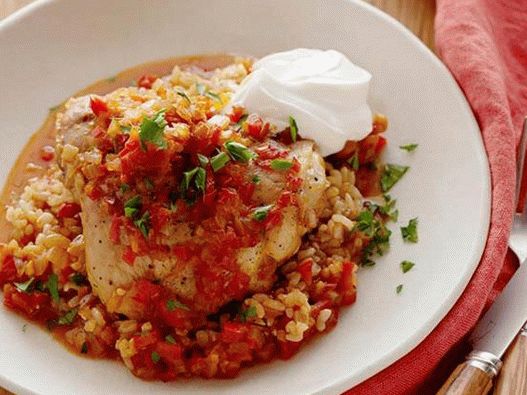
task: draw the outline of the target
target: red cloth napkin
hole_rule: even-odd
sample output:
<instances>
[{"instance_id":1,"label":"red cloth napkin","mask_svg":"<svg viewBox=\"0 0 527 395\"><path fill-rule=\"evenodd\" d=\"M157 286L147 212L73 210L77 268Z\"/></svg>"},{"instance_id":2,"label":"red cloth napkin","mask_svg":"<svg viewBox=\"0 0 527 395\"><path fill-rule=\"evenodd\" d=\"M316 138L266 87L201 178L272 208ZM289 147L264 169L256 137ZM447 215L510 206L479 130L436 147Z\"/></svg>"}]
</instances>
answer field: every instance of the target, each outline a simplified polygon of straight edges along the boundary
<instances>
[{"instance_id":1,"label":"red cloth napkin","mask_svg":"<svg viewBox=\"0 0 527 395\"><path fill-rule=\"evenodd\" d=\"M435 392L449 374L463 358L468 349L465 340L484 309L496 296L515 270L516 264L511 253L507 253L507 240L511 228L515 189L515 147L519 140L523 118L527 113L527 0L437 0L436 30L436 44L439 55L455 77L469 101L479 123L490 164L492 180L492 203L490 233L481 262L462 296L444 319L424 341L404 357L375 376L349 391L348 395L369 394L423 394Z\"/></svg>"}]
</instances>

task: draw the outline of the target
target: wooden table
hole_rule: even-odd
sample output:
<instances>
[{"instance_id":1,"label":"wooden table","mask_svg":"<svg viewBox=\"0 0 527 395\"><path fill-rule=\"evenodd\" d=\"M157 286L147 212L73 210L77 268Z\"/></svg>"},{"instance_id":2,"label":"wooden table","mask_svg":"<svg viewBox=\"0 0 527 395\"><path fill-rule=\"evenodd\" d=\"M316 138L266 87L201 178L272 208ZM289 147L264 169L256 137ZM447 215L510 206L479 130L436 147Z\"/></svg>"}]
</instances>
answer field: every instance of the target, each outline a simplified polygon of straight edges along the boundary
<instances>
[{"instance_id":1,"label":"wooden table","mask_svg":"<svg viewBox=\"0 0 527 395\"><path fill-rule=\"evenodd\" d=\"M433 27L435 12L435 0L364 0L367 2L383 10L397 19L405 25L429 47L434 50L433 35ZM4 18L18 9L34 1L35 0L0 0L0 19ZM0 395L10 395L11 393L0 388Z\"/></svg>"}]
</instances>

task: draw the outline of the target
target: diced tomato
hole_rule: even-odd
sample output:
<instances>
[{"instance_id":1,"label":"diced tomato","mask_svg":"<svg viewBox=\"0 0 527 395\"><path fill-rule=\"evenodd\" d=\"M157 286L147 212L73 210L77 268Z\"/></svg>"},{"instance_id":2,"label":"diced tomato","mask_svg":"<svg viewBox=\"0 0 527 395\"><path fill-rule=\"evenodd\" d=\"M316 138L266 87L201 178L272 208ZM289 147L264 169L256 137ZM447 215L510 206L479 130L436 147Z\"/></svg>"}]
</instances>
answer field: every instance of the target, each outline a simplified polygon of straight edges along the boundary
<instances>
[{"instance_id":1,"label":"diced tomato","mask_svg":"<svg viewBox=\"0 0 527 395\"><path fill-rule=\"evenodd\" d=\"M137 82L137 86L140 87L144 88L149 89L151 88L153 83L157 80L158 77L154 75L147 74L140 76Z\"/></svg>"},{"instance_id":2,"label":"diced tomato","mask_svg":"<svg viewBox=\"0 0 527 395\"><path fill-rule=\"evenodd\" d=\"M187 261L188 260L193 256L192 252L188 246L184 245L176 245L172 247L172 251L174 255L178 258L183 261Z\"/></svg>"},{"instance_id":3,"label":"diced tomato","mask_svg":"<svg viewBox=\"0 0 527 395\"><path fill-rule=\"evenodd\" d=\"M312 283L312 270L313 260L312 258L308 258L304 260L298 265L298 266L297 270L300 274L305 283L309 285Z\"/></svg>"},{"instance_id":4,"label":"diced tomato","mask_svg":"<svg viewBox=\"0 0 527 395\"><path fill-rule=\"evenodd\" d=\"M46 161L50 161L54 158L55 154L55 150L52 146L48 145L46 145L42 147L40 151L40 156L42 160Z\"/></svg>"},{"instance_id":5,"label":"diced tomato","mask_svg":"<svg viewBox=\"0 0 527 395\"><path fill-rule=\"evenodd\" d=\"M340 279L338 286L340 292L342 296L341 305L349 305L355 302L356 298L356 290L354 286L354 276L355 264L349 261L345 261L342 266L342 271Z\"/></svg>"},{"instance_id":6,"label":"diced tomato","mask_svg":"<svg viewBox=\"0 0 527 395\"><path fill-rule=\"evenodd\" d=\"M71 218L78 214L81 210L81 208L78 204L74 203L64 203L59 209L57 213L57 217L60 219L67 218Z\"/></svg>"},{"instance_id":7,"label":"diced tomato","mask_svg":"<svg viewBox=\"0 0 527 395\"><path fill-rule=\"evenodd\" d=\"M137 258L137 255L130 246L127 246L124 250L122 254L122 258L125 262L131 266L133 266L136 258Z\"/></svg>"},{"instance_id":8,"label":"diced tomato","mask_svg":"<svg viewBox=\"0 0 527 395\"><path fill-rule=\"evenodd\" d=\"M369 136L359 142L359 155L358 157L360 165L372 162L379 156L386 144L386 139L378 134L370 134Z\"/></svg>"},{"instance_id":9,"label":"diced tomato","mask_svg":"<svg viewBox=\"0 0 527 395\"><path fill-rule=\"evenodd\" d=\"M261 133L263 126L263 122L261 118L257 115L255 114L250 114L247 119L246 122L246 130L248 135L258 140L262 139Z\"/></svg>"},{"instance_id":10,"label":"diced tomato","mask_svg":"<svg viewBox=\"0 0 527 395\"><path fill-rule=\"evenodd\" d=\"M225 342L229 343L240 342L244 341L247 337L248 329L246 324L231 322L225 322L223 325L223 329L221 333L221 339Z\"/></svg>"},{"instance_id":11,"label":"diced tomato","mask_svg":"<svg viewBox=\"0 0 527 395\"><path fill-rule=\"evenodd\" d=\"M234 107L233 105L232 111L229 115L230 120L232 123L236 123L241 119L245 112L245 111L244 107L235 105Z\"/></svg>"},{"instance_id":12,"label":"diced tomato","mask_svg":"<svg viewBox=\"0 0 527 395\"><path fill-rule=\"evenodd\" d=\"M100 98L96 96L91 96L90 99L90 106L93 113L98 117L103 114L109 112L108 106L107 105L105 101L104 101Z\"/></svg>"},{"instance_id":13,"label":"diced tomato","mask_svg":"<svg viewBox=\"0 0 527 395\"><path fill-rule=\"evenodd\" d=\"M152 330L147 333L143 335L133 337L134 345L137 350L143 350L155 344L159 341L159 334L156 330Z\"/></svg>"},{"instance_id":14,"label":"diced tomato","mask_svg":"<svg viewBox=\"0 0 527 395\"><path fill-rule=\"evenodd\" d=\"M110 227L109 237L112 242L116 244L120 242L120 233L122 222L122 217L115 215L113 215Z\"/></svg>"},{"instance_id":15,"label":"diced tomato","mask_svg":"<svg viewBox=\"0 0 527 395\"><path fill-rule=\"evenodd\" d=\"M17 310L31 317L36 317L41 311L46 309L49 305L50 300L48 294L41 292L26 293L18 291L15 287L7 283L4 287L4 305L12 309Z\"/></svg>"},{"instance_id":16,"label":"diced tomato","mask_svg":"<svg viewBox=\"0 0 527 395\"><path fill-rule=\"evenodd\" d=\"M173 309L169 309L167 303L169 299L165 298L160 300L158 306L157 311L162 320L168 325L174 328L179 329L192 329L192 324L191 320L193 315L191 311L187 309L179 307L174 307Z\"/></svg>"},{"instance_id":17,"label":"diced tomato","mask_svg":"<svg viewBox=\"0 0 527 395\"><path fill-rule=\"evenodd\" d=\"M171 344L162 341L157 343L155 348L158 353L163 360L171 364L174 364L182 360L182 356L183 350L181 346L177 344Z\"/></svg>"},{"instance_id":18,"label":"diced tomato","mask_svg":"<svg viewBox=\"0 0 527 395\"><path fill-rule=\"evenodd\" d=\"M301 342L279 341L278 342L279 346L280 358L284 360L290 359L291 357L297 353L300 347L301 343Z\"/></svg>"},{"instance_id":19,"label":"diced tomato","mask_svg":"<svg viewBox=\"0 0 527 395\"><path fill-rule=\"evenodd\" d=\"M162 288L161 286L154 284L147 280L143 279L137 281L134 285L134 294L133 299L147 307L156 307L154 306L161 296Z\"/></svg>"},{"instance_id":20,"label":"diced tomato","mask_svg":"<svg viewBox=\"0 0 527 395\"><path fill-rule=\"evenodd\" d=\"M17 272L13 255L7 255L3 260L2 264L0 268L0 284L3 284L7 282L14 281L17 276Z\"/></svg>"}]
</instances>

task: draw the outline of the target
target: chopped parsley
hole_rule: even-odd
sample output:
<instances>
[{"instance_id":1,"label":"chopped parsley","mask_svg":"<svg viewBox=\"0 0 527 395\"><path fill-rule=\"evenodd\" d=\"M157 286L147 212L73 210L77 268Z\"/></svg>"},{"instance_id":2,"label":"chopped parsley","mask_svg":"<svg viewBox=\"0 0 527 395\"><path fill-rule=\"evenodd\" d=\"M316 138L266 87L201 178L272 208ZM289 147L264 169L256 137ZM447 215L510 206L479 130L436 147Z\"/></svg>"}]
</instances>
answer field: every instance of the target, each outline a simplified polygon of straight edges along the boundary
<instances>
[{"instance_id":1,"label":"chopped parsley","mask_svg":"<svg viewBox=\"0 0 527 395\"><path fill-rule=\"evenodd\" d=\"M77 308L73 308L67 312L62 316L58 318L57 323L59 325L69 325L73 323L77 314L78 310Z\"/></svg>"},{"instance_id":2,"label":"chopped parsley","mask_svg":"<svg viewBox=\"0 0 527 395\"><path fill-rule=\"evenodd\" d=\"M81 348L80 352L83 354L87 354L88 352L88 346L87 342L83 342Z\"/></svg>"},{"instance_id":3,"label":"chopped parsley","mask_svg":"<svg viewBox=\"0 0 527 395\"><path fill-rule=\"evenodd\" d=\"M182 97L190 104L191 104L191 100L185 92L181 91L177 91L176 94Z\"/></svg>"},{"instance_id":4,"label":"chopped parsley","mask_svg":"<svg viewBox=\"0 0 527 395\"><path fill-rule=\"evenodd\" d=\"M243 114L240 118L236 124L237 125L241 127L243 124L247 119L249 114Z\"/></svg>"},{"instance_id":5,"label":"chopped parsley","mask_svg":"<svg viewBox=\"0 0 527 395\"><path fill-rule=\"evenodd\" d=\"M149 212L145 211L142 216L138 219L134 220L134 225L138 228L145 238L147 238L148 237L151 226L151 217Z\"/></svg>"},{"instance_id":6,"label":"chopped parsley","mask_svg":"<svg viewBox=\"0 0 527 395\"><path fill-rule=\"evenodd\" d=\"M171 335L167 335L166 337L165 335L165 341L170 344L176 344L176 342L175 338Z\"/></svg>"},{"instance_id":7,"label":"chopped parsley","mask_svg":"<svg viewBox=\"0 0 527 395\"><path fill-rule=\"evenodd\" d=\"M124 205L124 213L127 218L134 218L138 213L142 205L142 201L140 196L138 195L137 195L127 200Z\"/></svg>"},{"instance_id":8,"label":"chopped parsley","mask_svg":"<svg viewBox=\"0 0 527 395\"><path fill-rule=\"evenodd\" d=\"M201 167L205 168L209 162L209 159L205 156L201 154L198 153L197 155L198 159L199 162Z\"/></svg>"},{"instance_id":9,"label":"chopped parsley","mask_svg":"<svg viewBox=\"0 0 527 395\"><path fill-rule=\"evenodd\" d=\"M153 182L150 178L146 177L144 180L144 183L147 190L153 190L155 186Z\"/></svg>"},{"instance_id":10,"label":"chopped parsley","mask_svg":"<svg viewBox=\"0 0 527 395\"><path fill-rule=\"evenodd\" d=\"M70 278L73 283L79 286L80 286L87 283L87 280L85 276L80 273L74 273Z\"/></svg>"},{"instance_id":11,"label":"chopped parsley","mask_svg":"<svg viewBox=\"0 0 527 395\"><path fill-rule=\"evenodd\" d=\"M48 279L46 283L46 287L48 290L54 302L58 303L60 299L59 295L58 284L58 277L56 274L52 273L48 278Z\"/></svg>"},{"instance_id":12,"label":"chopped parsley","mask_svg":"<svg viewBox=\"0 0 527 395\"><path fill-rule=\"evenodd\" d=\"M222 101L219 95L210 91L206 91L205 94L207 96L217 101L222 102Z\"/></svg>"},{"instance_id":13,"label":"chopped parsley","mask_svg":"<svg viewBox=\"0 0 527 395\"><path fill-rule=\"evenodd\" d=\"M399 284L396 288L396 293L399 294L402 292L403 288L403 284Z\"/></svg>"},{"instance_id":14,"label":"chopped parsley","mask_svg":"<svg viewBox=\"0 0 527 395\"><path fill-rule=\"evenodd\" d=\"M273 170L281 171L290 169L293 165L293 162L288 160L279 159L275 159L271 161L270 166Z\"/></svg>"},{"instance_id":15,"label":"chopped parsley","mask_svg":"<svg viewBox=\"0 0 527 395\"><path fill-rule=\"evenodd\" d=\"M381 206L377 206L380 213L386 216L391 220L395 222L397 221L399 212L398 211L395 207L396 203L396 200L391 199L390 195L385 195L383 196L385 203L385 204Z\"/></svg>"},{"instance_id":16,"label":"chopped parsley","mask_svg":"<svg viewBox=\"0 0 527 395\"><path fill-rule=\"evenodd\" d=\"M230 161L230 157L224 152L220 152L220 153L216 155L210 159L211 166L214 172L218 171L222 168Z\"/></svg>"},{"instance_id":17,"label":"chopped parsley","mask_svg":"<svg viewBox=\"0 0 527 395\"><path fill-rule=\"evenodd\" d=\"M297 141L298 127L295 119L291 116L289 116L289 123L290 133L291 139L293 143Z\"/></svg>"},{"instance_id":18,"label":"chopped parsley","mask_svg":"<svg viewBox=\"0 0 527 395\"><path fill-rule=\"evenodd\" d=\"M144 117L140 127L139 137L141 142L141 146L143 150L146 150L146 141L154 144L160 148L165 149L168 147L167 142L164 137L164 129L167 124L165 117L165 109L155 114L153 118Z\"/></svg>"},{"instance_id":19,"label":"chopped parsley","mask_svg":"<svg viewBox=\"0 0 527 395\"><path fill-rule=\"evenodd\" d=\"M177 300L172 299L168 299L166 303L166 306L169 311L174 311L176 308L184 310L190 311L189 307L182 303Z\"/></svg>"},{"instance_id":20,"label":"chopped parsley","mask_svg":"<svg viewBox=\"0 0 527 395\"><path fill-rule=\"evenodd\" d=\"M254 175L256 176L253 176L251 180L253 182L251 183L257 184L261 181L260 177L258 175Z\"/></svg>"},{"instance_id":21,"label":"chopped parsley","mask_svg":"<svg viewBox=\"0 0 527 395\"><path fill-rule=\"evenodd\" d=\"M60 105L55 105L57 106L53 106L49 108L49 112L54 112L60 108Z\"/></svg>"},{"instance_id":22,"label":"chopped parsley","mask_svg":"<svg viewBox=\"0 0 527 395\"><path fill-rule=\"evenodd\" d=\"M268 205L259 207L255 208L252 215L255 220L259 221L263 221L267 216L269 212L272 207L272 205Z\"/></svg>"},{"instance_id":23,"label":"chopped parsley","mask_svg":"<svg viewBox=\"0 0 527 395\"><path fill-rule=\"evenodd\" d=\"M370 239L366 246L363 250L361 258L361 266L371 267L375 264L371 257L376 254L381 256L388 250L391 232L379 218L375 214L376 207L373 212L370 209L363 211L357 216L356 221L355 229L361 231Z\"/></svg>"},{"instance_id":24,"label":"chopped parsley","mask_svg":"<svg viewBox=\"0 0 527 395\"><path fill-rule=\"evenodd\" d=\"M122 183L119 188L121 192L122 193L126 193L130 188L130 186L126 183Z\"/></svg>"},{"instance_id":25,"label":"chopped parsley","mask_svg":"<svg viewBox=\"0 0 527 395\"><path fill-rule=\"evenodd\" d=\"M408 166L404 166L393 164L386 164L380 180L381 184L381 188L383 192L387 192L402 178L409 168Z\"/></svg>"},{"instance_id":26,"label":"chopped parsley","mask_svg":"<svg viewBox=\"0 0 527 395\"><path fill-rule=\"evenodd\" d=\"M155 351L154 350L151 354L151 359L154 364L157 364L160 360L161 358L159 354Z\"/></svg>"},{"instance_id":27,"label":"chopped parsley","mask_svg":"<svg viewBox=\"0 0 527 395\"><path fill-rule=\"evenodd\" d=\"M412 269L415 265L416 264L412 262L407 260L405 260L401 262L400 266L403 273L406 273Z\"/></svg>"},{"instance_id":28,"label":"chopped parsley","mask_svg":"<svg viewBox=\"0 0 527 395\"><path fill-rule=\"evenodd\" d=\"M197 170L194 180L196 188L200 191L203 192L205 191L206 181L206 171L201 167L200 166Z\"/></svg>"},{"instance_id":29,"label":"chopped parsley","mask_svg":"<svg viewBox=\"0 0 527 395\"><path fill-rule=\"evenodd\" d=\"M246 322L248 318L256 317L257 313L256 308L255 306L251 306L246 309L241 311L240 314L240 321L242 322Z\"/></svg>"},{"instance_id":30,"label":"chopped parsley","mask_svg":"<svg viewBox=\"0 0 527 395\"><path fill-rule=\"evenodd\" d=\"M404 227L401 227L401 232L403 240L408 242L417 243L418 241L418 236L417 229L418 219L416 218L412 218L414 219L410 219L408 225Z\"/></svg>"},{"instance_id":31,"label":"chopped parsley","mask_svg":"<svg viewBox=\"0 0 527 395\"><path fill-rule=\"evenodd\" d=\"M31 293L34 288L34 283L33 285L34 279L34 277L33 277L28 280L22 283L14 283L15 287L20 291L26 293Z\"/></svg>"},{"instance_id":32,"label":"chopped parsley","mask_svg":"<svg viewBox=\"0 0 527 395\"><path fill-rule=\"evenodd\" d=\"M199 168L195 166L195 168L189 171L187 171L183 173L183 177L181 185L181 189L184 191L188 190L188 189L193 178L196 174L197 173Z\"/></svg>"},{"instance_id":33,"label":"chopped parsley","mask_svg":"<svg viewBox=\"0 0 527 395\"><path fill-rule=\"evenodd\" d=\"M358 170L360 165L358 155L356 152L354 155L347 160L348 164L352 167L353 170Z\"/></svg>"},{"instance_id":34,"label":"chopped parsley","mask_svg":"<svg viewBox=\"0 0 527 395\"><path fill-rule=\"evenodd\" d=\"M232 141L227 141L224 145L226 149L230 155L233 159L245 163L254 158L257 155L244 145L240 143Z\"/></svg>"},{"instance_id":35,"label":"chopped parsley","mask_svg":"<svg viewBox=\"0 0 527 395\"><path fill-rule=\"evenodd\" d=\"M408 152L413 152L418 146L418 144L414 143L410 144L408 144L399 146L400 149L405 150Z\"/></svg>"}]
</instances>

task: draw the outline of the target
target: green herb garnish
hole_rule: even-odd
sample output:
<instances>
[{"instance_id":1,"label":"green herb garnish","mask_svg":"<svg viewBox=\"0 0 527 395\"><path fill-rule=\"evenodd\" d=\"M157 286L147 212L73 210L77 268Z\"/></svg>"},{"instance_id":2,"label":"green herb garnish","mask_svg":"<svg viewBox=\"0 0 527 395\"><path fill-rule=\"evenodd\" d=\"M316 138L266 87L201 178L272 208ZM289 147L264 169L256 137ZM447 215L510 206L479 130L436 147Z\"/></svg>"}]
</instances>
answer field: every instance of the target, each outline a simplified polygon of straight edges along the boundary
<instances>
[{"instance_id":1,"label":"green herb garnish","mask_svg":"<svg viewBox=\"0 0 527 395\"><path fill-rule=\"evenodd\" d=\"M352 157L347 160L348 164L352 167L353 170L358 170L360 165L358 155L356 152Z\"/></svg>"},{"instance_id":2,"label":"green herb garnish","mask_svg":"<svg viewBox=\"0 0 527 395\"><path fill-rule=\"evenodd\" d=\"M87 354L88 352L88 346L87 342L83 342L81 348L80 352L83 354Z\"/></svg>"},{"instance_id":3,"label":"green herb garnish","mask_svg":"<svg viewBox=\"0 0 527 395\"><path fill-rule=\"evenodd\" d=\"M290 133L291 139L293 143L297 141L298 127L295 119L291 116L289 116L289 123Z\"/></svg>"},{"instance_id":4,"label":"green herb garnish","mask_svg":"<svg viewBox=\"0 0 527 395\"><path fill-rule=\"evenodd\" d=\"M151 359L156 365L159 362L161 358L159 354L155 351L154 350L151 354Z\"/></svg>"},{"instance_id":5,"label":"green herb garnish","mask_svg":"<svg viewBox=\"0 0 527 395\"><path fill-rule=\"evenodd\" d=\"M34 279L33 277L28 280L22 283L19 283L15 282L14 284L17 289L22 292L26 293L30 293L33 289L34 288L33 285Z\"/></svg>"},{"instance_id":6,"label":"green herb garnish","mask_svg":"<svg viewBox=\"0 0 527 395\"><path fill-rule=\"evenodd\" d=\"M177 91L176 94L182 97L190 104L191 104L191 100L190 99L186 93L182 91Z\"/></svg>"},{"instance_id":7,"label":"green herb garnish","mask_svg":"<svg viewBox=\"0 0 527 395\"><path fill-rule=\"evenodd\" d=\"M170 344L176 344L176 342L175 338L171 335L167 335L166 337L165 335L165 341Z\"/></svg>"},{"instance_id":8,"label":"green herb garnish","mask_svg":"<svg viewBox=\"0 0 527 395\"><path fill-rule=\"evenodd\" d=\"M290 169L293 165L293 162L288 160L279 159L275 159L271 161L270 166L273 170L282 171Z\"/></svg>"},{"instance_id":9,"label":"green herb garnish","mask_svg":"<svg viewBox=\"0 0 527 395\"><path fill-rule=\"evenodd\" d=\"M112 76L110 77L109 77L105 80L108 82L115 82L117 80L117 76Z\"/></svg>"},{"instance_id":10,"label":"green herb garnish","mask_svg":"<svg viewBox=\"0 0 527 395\"><path fill-rule=\"evenodd\" d=\"M200 166L197 170L194 180L196 188L200 191L203 192L205 191L206 181L206 171L201 167Z\"/></svg>"},{"instance_id":11,"label":"green herb garnish","mask_svg":"<svg viewBox=\"0 0 527 395\"><path fill-rule=\"evenodd\" d=\"M418 144L414 143L410 144L404 145L399 146L400 149L405 150L408 152L411 152L415 150L418 146Z\"/></svg>"},{"instance_id":12,"label":"green herb garnish","mask_svg":"<svg viewBox=\"0 0 527 395\"><path fill-rule=\"evenodd\" d=\"M85 276L80 273L74 273L70 278L73 283L79 286L80 286L87 283L87 280Z\"/></svg>"},{"instance_id":13,"label":"green herb garnish","mask_svg":"<svg viewBox=\"0 0 527 395\"><path fill-rule=\"evenodd\" d=\"M51 296L53 301L57 303L60 301L58 286L58 277L56 274L52 273L48 278L48 279L46 283L46 287L48 290Z\"/></svg>"},{"instance_id":14,"label":"green herb garnish","mask_svg":"<svg viewBox=\"0 0 527 395\"><path fill-rule=\"evenodd\" d=\"M379 212L384 215L388 216L392 221L396 222L398 218L398 214L399 214L398 210L395 208L396 200L391 199L390 195L384 195L383 197L385 201L385 203L383 206L379 206Z\"/></svg>"},{"instance_id":15,"label":"green herb garnish","mask_svg":"<svg viewBox=\"0 0 527 395\"><path fill-rule=\"evenodd\" d=\"M399 181L408 170L409 168L408 166L404 166L393 164L386 164L383 173L381 177L381 188L383 192L387 192Z\"/></svg>"},{"instance_id":16,"label":"green herb garnish","mask_svg":"<svg viewBox=\"0 0 527 395\"><path fill-rule=\"evenodd\" d=\"M240 321L242 322L246 322L248 318L256 317L257 313L256 308L255 306L251 306L246 309L241 311L240 314Z\"/></svg>"},{"instance_id":17,"label":"green herb garnish","mask_svg":"<svg viewBox=\"0 0 527 395\"><path fill-rule=\"evenodd\" d=\"M189 307L182 303L177 300L171 299L170 299L166 301L166 306L169 311L173 311L177 308L184 310L190 311Z\"/></svg>"},{"instance_id":18,"label":"green herb garnish","mask_svg":"<svg viewBox=\"0 0 527 395\"><path fill-rule=\"evenodd\" d=\"M402 292L403 288L403 284L399 284L396 288L396 293L399 294Z\"/></svg>"},{"instance_id":19,"label":"green herb garnish","mask_svg":"<svg viewBox=\"0 0 527 395\"><path fill-rule=\"evenodd\" d=\"M210 162L213 170L215 172L219 171L222 168L230 161L230 157L224 152L220 152L220 153L211 158Z\"/></svg>"},{"instance_id":20,"label":"green herb garnish","mask_svg":"<svg viewBox=\"0 0 527 395\"><path fill-rule=\"evenodd\" d=\"M184 191L188 190L188 189L193 178L196 174L197 173L199 168L197 167L195 167L195 168L189 171L183 173L183 177L181 185L182 190Z\"/></svg>"},{"instance_id":21,"label":"green herb garnish","mask_svg":"<svg viewBox=\"0 0 527 395\"><path fill-rule=\"evenodd\" d=\"M254 175L256 176L253 176L251 180L254 184L258 184L261 180L259 176L258 175Z\"/></svg>"},{"instance_id":22,"label":"green herb garnish","mask_svg":"<svg viewBox=\"0 0 527 395\"><path fill-rule=\"evenodd\" d=\"M405 260L403 261L402 261L400 265L401 265L401 269L403 273L406 273L412 269L415 265L416 264L410 261Z\"/></svg>"},{"instance_id":23,"label":"green herb garnish","mask_svg":"<svg viewBox=\"0 0 527 395\"><path fill-rule=\"evenodd\" d=\"M408 225L404 227L401 227L401 232L403 239L404 240L408 242L417 243L418 241L418 236L417 229L418 219L416 218L412 218L414 219L410 219Z\"/></svg>"},{"instance_id":24,"label":"green herb garnish","mask_svg":"<svg viewBox=\"0 0 527 395\"><path fill-rule=\"evenodd\" d=\"M250 150L244 145L237 142L231 141L227 141L224 145L226 149L230 155L233 159L242 162L247 162L252 159L257 155Z\"/></svg>"},{"instance_id":25,"label":"green herb garnish","mask_svg":"<svg viewBox=\"0 0 527 395\"><path fill-rule=\"evenodd\" d=\"M361 212L356 219L357 222L354 229L361 231L368 237L370 238L362 253L361 262L360 262L362 266L372 266L375 264L370 257L376 254L382 256L389 247L389 241L391 234L391 232L385 225L375 214L378 206L373 207Z\"/></svg>"},{"instance_id":26,"label":"green herb garnish","mask_svg":"<svg viewBox=\"0 0 527 395\"><path fill-rule=\"evenodd\" d=\"M137 195L127 200L124 205L124 213L127 218L134 218L138 213L142 205L142 201L140 196L138 195Z\"/></svg>"},{"instance_id":27,"label":"green herb garnish","mask_svg":"<svg viewBox=\"0 0 527 395\"><path fill-rule=\"evenodd\" d=\"M242 126L242 125L247 119L249 114L243 114L237 122L236 125L241 126Z\"/></svg>"},{"instance_id":28,"label":"green herb garnish","mask_svg":"<svg viewBox=\"0 0 527 395\"><path fill-rule=\"evenodd\" d=\"M73 308L67 312L62 316L58 318L57 323L59 325L69 325L73 323L75 318L77 315L78 310L77 308Z\"/></svg>"},{"instance_id":29,"label":"green herb garnish","mask_svg":"<svg viewBox=\"0 0 527 395\"><path fill-rule=\"evenodd\" d=\"M165 109L156 114L151 118L145 117L142 122L140 126L140 130L139 135L142 149L146 151L146 142L150 142L154 144L163 149L167 149L167 142L164 137L164 128L166 127L167 123L165 119Z\"/></svg>"},{"instance_id":30,"label":"green herb garnish","mask_svg":"<svg viewBox=\"0 0 527 395\"><path fill-rule=\"evenodd\" d=\"M197 155L198 159L199 162L201 167L205 168L209 162L209 159L205 156L201 154L198 153Z\"/></svg>"},{"instance_id":31,"label":"green herb garnish","mask_svg":"<svg viewBox=\"0 0 527 395\"><path fill-rule=\"evenodd\" d=\"M121 192L122 193L126 193L130 188L130 186L126 183L122 183L119 188Z\"/></svg>"},{"instance_id":32,"label":"green herb garnish","mask_svg":"<svg viewBox=\"0 0 527 395\"><path fill-rule=\"evenodd\" d=\"M255 209L254 210L252 215L255 220L259 221L263 221L267 216L269 212L272 207L272 205L265 205L267 206L262 206Z\"/></svg>"},{"instance_id":33,"label":"green herb garnish","mask_svg":"<svg viewBox=\"0 0 527 395\"><path fill-rule=\"evenodd\" d=\"M138 228L145 238L147 238L148 237L151 226L151 217L149 212L145 211L141 217L140 219L134 220L134 225Z\"/></svg>"},{"instance_id":34,"label":"green herb garnish","mask_svg":"<svg viewBox=\"0 0 527 395\"><path fill-rule=\"evenodd\" d=\"M210 97L211 98L220 102L222 102L222 101L219 95L210 91L207 91L206 93L205 91L205 95Z\"/></svg>"}]
</instances>

